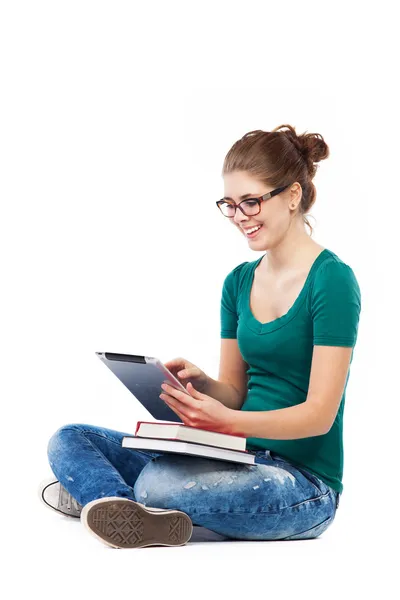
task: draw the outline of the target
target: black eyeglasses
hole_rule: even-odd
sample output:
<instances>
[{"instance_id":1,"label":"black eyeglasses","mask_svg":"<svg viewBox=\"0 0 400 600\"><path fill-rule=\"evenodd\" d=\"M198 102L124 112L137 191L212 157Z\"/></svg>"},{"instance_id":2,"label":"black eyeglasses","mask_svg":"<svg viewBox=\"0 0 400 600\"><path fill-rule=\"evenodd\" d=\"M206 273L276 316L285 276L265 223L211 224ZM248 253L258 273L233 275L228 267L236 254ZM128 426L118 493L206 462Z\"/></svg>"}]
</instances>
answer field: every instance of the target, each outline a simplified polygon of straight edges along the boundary
<instances>
[{"instance_id":1,"label":"black eyeglasses","mask_svg":"<svg viewBox=\"0 0 400 600\"><path fill-rule=\"evenodd\" d=\"M222 199L216 202L218 207L224 216L231 218L235 216L237 207L241 210L244 215L249 216L253 216L257 214L261 211L261 202L269 199L285 190L290 184L278 188L259 197L246 199L237 204Z\"/></svg>"}]
</instances>

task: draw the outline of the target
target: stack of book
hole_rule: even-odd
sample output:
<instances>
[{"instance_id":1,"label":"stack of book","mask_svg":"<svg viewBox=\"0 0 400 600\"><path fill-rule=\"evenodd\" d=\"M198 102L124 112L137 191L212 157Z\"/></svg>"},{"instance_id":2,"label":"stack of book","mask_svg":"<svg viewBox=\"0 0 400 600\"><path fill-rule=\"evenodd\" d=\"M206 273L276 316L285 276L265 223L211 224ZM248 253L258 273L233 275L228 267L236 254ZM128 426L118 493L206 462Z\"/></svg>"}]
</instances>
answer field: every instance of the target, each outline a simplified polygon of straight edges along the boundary
<instances>
[{"instance_id":1,"label":"stack of book","mask_svg":"<svg viewBox=\"0 0 400 600\"><path fill-rule=\"evenodd\" d=\"M255 456L246 450L246 438L192 427L183 424L158 421L154 422L138 421L134 436L123 436L122 447L137 449L145 449L157 452L166 452L192 455L232 462L255 464Z\"/></svg>"}]
</instances>

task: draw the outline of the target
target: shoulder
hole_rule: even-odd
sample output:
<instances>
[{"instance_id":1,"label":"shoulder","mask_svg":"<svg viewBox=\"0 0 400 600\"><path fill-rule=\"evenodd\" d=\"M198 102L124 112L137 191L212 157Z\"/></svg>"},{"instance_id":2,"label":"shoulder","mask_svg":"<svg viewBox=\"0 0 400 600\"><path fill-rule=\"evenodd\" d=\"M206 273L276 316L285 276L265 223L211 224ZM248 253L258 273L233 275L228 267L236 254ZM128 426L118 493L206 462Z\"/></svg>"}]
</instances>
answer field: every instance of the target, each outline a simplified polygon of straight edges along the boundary
<instances>
[{"instance_id":1,"label":"shoulder","mask_svg":"<svg viewBox=\"0 0 400 600\"><path fill-rule=\"evenodd\" d=\"M251 265L252 263L251 263L247 261L241 263L235 267L226 275L225 280L231 281L235 281L247 271L248 265Z\"/></svg>"},{"instance_id":2,"label":"shoulder","mask_svg":"<svg viewBox=\"0 0 400 600\"><path fill-rule=\"evenodd\" d=\"M317 302L323 298L326 299L330 298L332 302L340 305L346 298L355 300L357 304L361 304L361 293L359 284L353 268L331 251L329 251L325 260L321 263L316 271L314 279L312 283L311 298L311 302Z\"/></svg>"},{"instance_id":3,"label":"shoulder","mask_svg":"<svg viewBox=\"0 0 400 600\"><path fill-rule=\"evenodd\" d=\"M361 295L359 286L353 270L350 266L335 255L328 254L319 266L315 275L309 308L313 324L313 341L314 345L354 346L356 342L361 309Z\"/></svg>"},{"instance_id":4,"label":"shoulder","mask_svg":"<svg viewBox=\"0 0 400 600\"><path fill-rule=\"evenodd\" d=\"M329 250L326 257L316 271L314 280L316 285L323 285L324 283L341 282L347 282L358 286L357 278L352 267L331 251Z\"/></svg>"},{"instance_id":5,"label":"shoulder","mask_svg":"<svg viewBox=\"0 0 400 600\"><path fill-rule=\"evenodd\" d=\"M232 269L225 277L223 285L223 289L224 293L227 292L231 295L237 297L241 290L245 280L246 276L254 262L245 261L241 263Z\"/></svg>"}]
</instances>

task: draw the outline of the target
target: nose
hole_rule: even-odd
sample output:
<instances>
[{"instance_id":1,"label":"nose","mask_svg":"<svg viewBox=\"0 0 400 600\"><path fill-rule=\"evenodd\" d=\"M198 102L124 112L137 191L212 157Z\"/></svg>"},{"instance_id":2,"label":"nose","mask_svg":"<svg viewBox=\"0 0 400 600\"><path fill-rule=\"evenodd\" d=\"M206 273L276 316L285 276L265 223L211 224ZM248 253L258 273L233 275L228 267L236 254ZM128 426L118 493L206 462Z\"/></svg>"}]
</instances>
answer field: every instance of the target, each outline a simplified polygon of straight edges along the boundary
<instances>
[{"instance_id":1,"label":"nose","mask_svg":"<svg viewBox=\"0 0 400 600\"><path fill-rule=\"evenodd\" d=\"M241 208L236 208L236 213L235 211L234 219L235 223L239 225L241 222L250 220L249 219L249 217L243 214L243 212L239 209Z\"/></svg>"}]
</instances>

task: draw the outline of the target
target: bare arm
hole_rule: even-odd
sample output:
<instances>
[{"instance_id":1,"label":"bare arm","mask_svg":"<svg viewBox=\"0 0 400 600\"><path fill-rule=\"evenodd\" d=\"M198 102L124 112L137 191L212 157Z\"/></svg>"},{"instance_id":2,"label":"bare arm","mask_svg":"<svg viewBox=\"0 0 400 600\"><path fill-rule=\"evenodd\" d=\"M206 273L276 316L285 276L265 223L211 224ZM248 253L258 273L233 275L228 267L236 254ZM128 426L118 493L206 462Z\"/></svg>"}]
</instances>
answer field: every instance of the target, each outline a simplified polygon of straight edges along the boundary
<instances>
[{"instance_id":1,"label":"bare arm","mask_svg":"<svg viewBox=\"0 0 400 600\"><path fill-rule=\"evenodd\" d=\"M232 410L240 410L247 395L247 382L248 384L247 369L248 365L243 359L239 349L237 339L221 339L221 345L219 375L218 380L210 378L205 390L203 390L204 393L214 398Z\"/></svg>"},{"instance_id":2,"label":"bare arm","mask_svg":"<svg viewBox=\"0 0 400 600\"><path fill-rule=\"evenodd\" d=\"M322 346L314 346L309 387L306 401L291 407L275 410L232 413L232 434L244 437L256 437L274 439L297 439L327 434L332 426L336 417L341 401L347 378L352 352L352 347L344 347Z\"/></svg>"},{"instance_id":3,"label":"bare arm","mask_svg":"<svg viewBox=\"0 0 400 600\"><path fill-rule=\"evenodd\" d=\"M315 407L306 402L286 408L267 411L244 411L232 412L231 429L229 434L247 438L252 437L285 440L298 439L322 435L327 432L322 429L318 412Z\"/></svg>"},{"instance_id":4,"label":"bare arm","mask_svg":"<svg viewBox=\"0 0 400 600\"><path fill-rule=\"evenodd\" d=\"M243 403L243 399L239 393L232 384L222 382L218 380L214 380L213 378L209 378L209 381L203 393L210 396L223 404L227 407L234 410L240 410Z\"/></svg>"}]
</instances>

